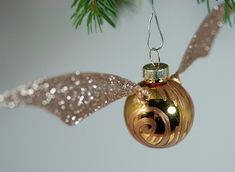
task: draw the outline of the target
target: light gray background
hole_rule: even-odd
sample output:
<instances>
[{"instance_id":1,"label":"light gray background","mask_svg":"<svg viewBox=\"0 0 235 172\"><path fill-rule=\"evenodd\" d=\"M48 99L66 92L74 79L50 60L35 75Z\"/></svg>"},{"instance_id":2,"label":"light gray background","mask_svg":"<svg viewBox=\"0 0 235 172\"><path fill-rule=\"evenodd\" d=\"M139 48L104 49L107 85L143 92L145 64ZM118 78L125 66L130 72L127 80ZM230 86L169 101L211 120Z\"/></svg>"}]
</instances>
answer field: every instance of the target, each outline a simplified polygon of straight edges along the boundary
<instances>
[{"instance_id":1,"label":"light gray background","mask_svg":"<svg viewBox=\"0 0 235 172\"><path fill-rule=\"evenodd\" d=\"M13 110L0 109L0 172L40 172L45 171L72 172L79 171L84 172L99 171L108 172L133 171L137 172L146 171L178 171L185 172L212 171L216 172L225 171L233 171L234 167L235 142L234 125L235 118L234 89L235 85L234 78L234 65L235 61L234 52L235 29L226 25L219 34L209 57L198 61L182 75L182 83L191 95L194 101L196 113L194 125L188 137L177 146L167 149L150 149L139 144L129 135L123 120L123 107L124 99L116 102L106 108L99 111L76 127L68 127L63 124L55 117L39 109L29 108L21 108ZM72 12L70 6L73 1L55 0L18 0L6 1L0 0L0 92L35 79L41 76L52 76L78 70L112 73L128 78L136 82L142 80L141 73L142 64L148 63L146 43L146 29L150 11L149 1L144 1L137 13L133 14L128 12L122 13L117 29L113 29L109 26L105 26L103 33L95 34L88 36L85 25L78 30L73 29L70 19ZM159 17L166 43L161 53L162 60L170 65L170 69L172 73L176 70L186 47L196 29L207 13L206 5L197 5L196 0L157 1Z\"/></svg>"}]
</instances>

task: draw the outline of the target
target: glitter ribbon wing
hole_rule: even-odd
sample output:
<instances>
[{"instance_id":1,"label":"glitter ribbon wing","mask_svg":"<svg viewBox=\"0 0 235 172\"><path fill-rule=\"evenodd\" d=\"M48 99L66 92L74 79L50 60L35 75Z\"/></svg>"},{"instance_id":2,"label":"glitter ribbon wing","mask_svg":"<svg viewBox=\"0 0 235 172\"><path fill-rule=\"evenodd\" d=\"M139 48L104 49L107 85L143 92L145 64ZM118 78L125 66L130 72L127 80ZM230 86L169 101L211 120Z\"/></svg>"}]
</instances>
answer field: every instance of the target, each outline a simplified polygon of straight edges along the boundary
<instances>
[{"instance_id":1,"label":"glitter ribbon wing","mask_svg":"<svg viewBox=\"0 0 235 172\"><path fill-rule=\"evenodd\" d=\"M25 86L20 87L4 93L3 95L0 95L0 101L1 105L5 107L12 108L16 107L20 105L30 105L39 107L43 108L59 117L62 121L69 125L75 125L88 116L92 113L121 98L135 93L138 90L139 86L132 82L126 79L113 75L109 74L89 73L74 73L66 75L55 77L47 79L43 79L35 81Z\"/></svg>"},{"instance_id":2,"label":"glitter ribbon wing","mask_svg":"<svg viewBox=\"0 0 235 172\"><path fill-rule=\"evenodd\" d=\"M188 46L181 63L176 73L177 74L183 73L196 59L207 56L212 46L213 42L216 37L217 33L219 32L220 28L223 24L224 18L224 3L220 5L215 7L211 12L204 20L201 24L197 31L194 35L191 41Z\"/></svg>"}]
</instances>

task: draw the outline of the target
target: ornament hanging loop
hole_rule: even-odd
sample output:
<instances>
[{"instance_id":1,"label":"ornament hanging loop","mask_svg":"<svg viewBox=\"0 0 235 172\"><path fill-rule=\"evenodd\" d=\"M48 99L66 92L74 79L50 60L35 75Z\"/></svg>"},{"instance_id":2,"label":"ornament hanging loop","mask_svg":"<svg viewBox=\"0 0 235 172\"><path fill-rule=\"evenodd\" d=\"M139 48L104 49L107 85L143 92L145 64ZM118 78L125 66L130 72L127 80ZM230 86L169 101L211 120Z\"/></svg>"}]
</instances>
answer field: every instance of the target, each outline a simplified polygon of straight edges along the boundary
<instances>
[{"instance_id":1,"label":"ornament hanging loop","mask_svg":"<svg viewBox=\"0 0 235 172\"><path fill-rule=\"evenodd\" d=\"M155 66L156 63L155 62L153 59L152 54L153 51L157 52L157 57L158 59L157 64L160 64L161 62L161 60L160 55L158 50L150 49L149 50L149 58L152 64Z\"/></svg>"},{"instance_id":2,"label":"ornament hanging loop","mask_svg":"<svg viewBox=\"0 0 235 172\"><path fill-rule=\"evenodd\" d=\"M164 39L163 35L161 31L160 25L158 19L156 10L154 6L154 0L151 0L152 8L152 12L149 20L148 29L148 34L147 45L149 49L149 57L151 62L155 67L155 64L152 57L152 51L156 51L158 56L158 65L161 61L160 58L159 51L164 45ZM157 25L158 30L161 38L161 43L159 47L157 47L157 48L150 45L151 33L151 25L154 18Z\"/></svg>"}]
</instances>

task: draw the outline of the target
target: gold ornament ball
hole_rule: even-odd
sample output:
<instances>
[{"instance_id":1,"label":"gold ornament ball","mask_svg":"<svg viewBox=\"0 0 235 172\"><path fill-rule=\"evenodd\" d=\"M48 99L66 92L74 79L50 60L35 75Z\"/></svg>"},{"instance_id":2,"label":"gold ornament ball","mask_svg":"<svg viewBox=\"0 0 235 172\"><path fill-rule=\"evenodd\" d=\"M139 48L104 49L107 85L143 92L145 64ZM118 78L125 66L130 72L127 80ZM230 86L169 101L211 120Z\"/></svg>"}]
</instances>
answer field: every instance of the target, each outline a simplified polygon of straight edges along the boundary
<instances>
[{"instance_id":1,"label":"gold ornament ball","mask_svg":"<svg viewBox=\"0 0 235 172\"><path fill-rule=\"evenodd\" d=\"M138 84L143 88L140 91L133 95L127 97L124 110L125 121L128 128L133 137L142 144L154 148L163 148L170 147L174 145L183 140L190 130L192 126L194 115L194 110L192 101L189 95L179 82L174 79L168 77L169 74L168 65L161 63L156 65L150 64L144 66L143 70L145 80Z\"/></svg>"}]
</instances>

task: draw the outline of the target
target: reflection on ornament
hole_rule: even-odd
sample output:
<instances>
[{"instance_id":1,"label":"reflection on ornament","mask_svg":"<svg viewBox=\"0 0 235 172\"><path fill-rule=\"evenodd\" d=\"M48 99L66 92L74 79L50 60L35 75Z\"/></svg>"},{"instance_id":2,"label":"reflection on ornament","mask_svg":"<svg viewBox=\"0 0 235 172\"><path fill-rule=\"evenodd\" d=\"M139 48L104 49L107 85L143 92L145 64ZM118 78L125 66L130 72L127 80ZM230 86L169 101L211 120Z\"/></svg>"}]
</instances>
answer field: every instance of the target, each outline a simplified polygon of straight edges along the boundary
<instances>
[{"instance_id":1,"label":"reflection on ornament","mask_svg":"<svg viewBox=\"0 0 235 172\"><path fill-rule=\"evenodd\" d=\"M66 124L71 126L76 125L91 114L113 102L123 97L128 96L125 105L124 113L125 115L125 121L129 130L133 137L141 143L149 147L158 148L170 147L176 144L186 136L192 126L194 115L193 103L189 95L181 85L179 75L183 72L197 59L207 55L223 21L224 8L222 4L211 12L205 19L192 39L186 51L180 66L174 75L169 77L168 65L161 63L144 65L144 81L137 84L118 76L110 74L90 73L82 73L78 72L46 79L40 79L28 84L6 92L0 96L0 106L9 108L13 108L22 105L27 105L40 107L57 116Z\"/></svg>"},{"instance_id":2,"label":"reflection on ornament","mask_svg":"<svg viewBox=\"0 0 235 172\"><path fill-rule=\"evenodd\" d=\"M169 106L167 109L167 113L170 115L174 115L177 111L176 107L174 106Z\"/></svg>"}]
</instances>

